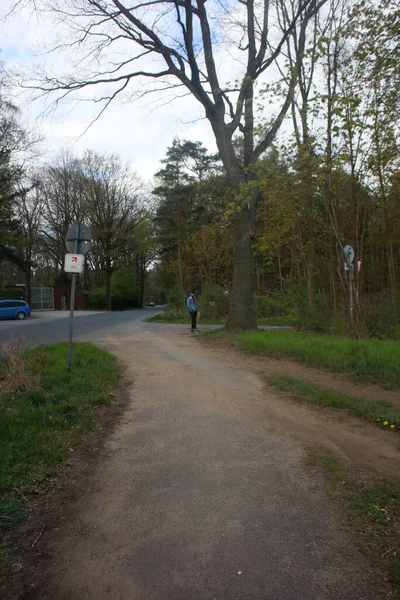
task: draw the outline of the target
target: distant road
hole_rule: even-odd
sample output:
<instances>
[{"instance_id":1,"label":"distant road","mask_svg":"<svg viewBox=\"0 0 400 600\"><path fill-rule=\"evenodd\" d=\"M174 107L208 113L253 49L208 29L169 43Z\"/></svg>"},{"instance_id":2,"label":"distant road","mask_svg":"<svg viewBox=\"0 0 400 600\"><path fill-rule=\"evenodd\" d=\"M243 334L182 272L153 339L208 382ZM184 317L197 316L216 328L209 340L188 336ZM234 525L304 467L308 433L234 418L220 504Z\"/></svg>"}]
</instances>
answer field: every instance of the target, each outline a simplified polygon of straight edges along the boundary
<instances>
[{"instance_id":1,"label":"distant road","mask_svg":"<svg viewBox=\"0 0 400 600\"><path fill-rule=\"evenodd\" d=\"M66 341L68 337L69 314L56 312L34 313L32 317L23 321L9 320L0 322L0 345L5 343L8 339L21 336L36 344L42 344ZM78 313L74 320L74 339L99 339L103 336L109 336L111 332L117 336L126 332L130 325L136 324L141 320L160 312L160 308L148 308L116 312Z\"/></svg>"}]
</instances>

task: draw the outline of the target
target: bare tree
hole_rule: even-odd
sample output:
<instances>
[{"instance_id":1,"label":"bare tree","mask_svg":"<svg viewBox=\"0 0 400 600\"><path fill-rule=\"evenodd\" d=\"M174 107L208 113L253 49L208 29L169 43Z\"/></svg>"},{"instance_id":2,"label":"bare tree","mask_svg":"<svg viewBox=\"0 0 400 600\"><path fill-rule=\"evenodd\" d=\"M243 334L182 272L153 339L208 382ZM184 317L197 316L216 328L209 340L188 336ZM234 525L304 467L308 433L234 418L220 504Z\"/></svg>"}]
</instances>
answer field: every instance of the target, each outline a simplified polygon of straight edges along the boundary
<instances>
[{"instance_id":1,"label":"bare tree","mask_svg":"<svg viewBox=\"0 0 400 600\"><path fill-rule=\"evenodd\" d=\"M85 213L90 224L95 242L93 251L99 255L101 268L105 271L106 299L106 306L109 311L112 307L111 296L111 276L126 248L132 243L135 227L140 219L140 205L141 183L128 167L124 167L118 157L100 155L92 151L87 151L80 162L84 199Z\"/></svg>"},{"instance_id":2,"label":"bare tree","mask_svg":"<svg viewBox=\"0 0 400 600\"><path fill-rule=\"evenodd\" d=\"M80 221L83 216L83 192L81 171L78 159L65 151L57 157L54 162L45 166L40 175L40 185L43 198L43 205L44 219L42 231L43 244L55 263L58 272L62 271L65 252L65 236L71 224Z\"/></svg>"},{"instance_id":3,"label":"bare tree","mask_svg":"<svg viewBox=\"0 0 400 600\"><path fill-rule=\"evenodd\" d=\"M219 0L141 0L133 4L123 0L56 0L48 4L42 0L43 4L69 28L69 38L62 47L69 53L84 49L85 53L73 75L64 77L42 77L31 85L45 94L56 93L57 102L69 95L100 86L101 94L94 99L103 104L100 113L119 95L125 92L135 79L155 82L141 94L157 91L191 94L201 105L214 133L219 152L236 202L234 248L234 267L228 324L232 330L256 327L253 306L254 274L253 246L255 222L255 210L258 194L251 182L255 179L254 167L261 154L270 146L290 106L300 66L290 72L286 92L267 127L258 138L254 135L255 125L256 81L265 82L267 70L274 66L289 36L296 35L298 47L298 64L303 58L305 32L309 22L327 0L296 0L288 6L286 0L259 0L240 0L233 5ZM223 81L220 75L227 60L233 60L238 67L237 80L233 83ZM234 136L242 137L243 154L242 159L235 154ZM31 1L36 8L41 0Z\"/></svg>"},{"instance_id":4,"label":"bare tree","mask_svg":"<svg viewBox=\"0 0 400 600\"><path fill-rule=\"evenodd\" d=\"M30 300L31 294L31 289L32 271L34 267L35 257L41 242L41 231L43 223L43 210L44 206L42 194L36 181L30 186L26 186L21 189L20 196L16 205L16 215L18 219L23 244L21 249L22 259L25 266L24 270L26 279L26 288L28 301Z\"/></svg>"}]
</instances>

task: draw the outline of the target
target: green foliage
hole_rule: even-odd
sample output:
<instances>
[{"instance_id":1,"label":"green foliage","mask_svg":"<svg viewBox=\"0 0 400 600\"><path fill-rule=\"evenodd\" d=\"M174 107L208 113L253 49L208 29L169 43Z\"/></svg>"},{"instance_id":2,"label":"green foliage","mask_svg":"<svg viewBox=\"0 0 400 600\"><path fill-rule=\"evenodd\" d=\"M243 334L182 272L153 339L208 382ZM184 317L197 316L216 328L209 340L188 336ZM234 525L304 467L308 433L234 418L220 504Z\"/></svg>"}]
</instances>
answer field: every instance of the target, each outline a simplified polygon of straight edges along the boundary
<instances>
[{"instance_id":1,"label":"green foliage","mask_svg":"<svg viewBox=\"0 0 400 600\"><path fill-rule=\"evenodd\" d=\"M376 337L380 339L391 339L400 340L400 301L395 302L385 294L380 294L377 296L372 296L362 302L362 324L364 334L372 337Z\"/></svg>"},{"instance_id":2,"label":"green foliage","mask_svg":"<svg viewBox=\"0 0 400 600\"><path fill-rule=\"evenodd\" d=\"M216 317L226 317L228 313L229 301L229 295L227 290L220 286L215 285L205 284L202 289L202 293L198 301L201 308L202 315L203 315L209 318Z\"/></svg>"},{"instance_id":3,"label":"green foliage","mask_svg":"<svg viewBox=\"0 0 400 600\"><path fill-rule=\"evenodd\" d=\"M285 293L276 292L270 295L266 296L255 295L255 313L257 318L268 317L277 317L286 316L291 309L295 307L296 303L296 299L292 296Z\"/></svg>"},{"instance_id":4,"label":"green foliage","mask_svg":"<svg viewBox=\"0 0 400 600\"><path fill-rule=\"evenodd\" d=\"M188 294L185 295L179 288L175 287L171 289L167 295L167 301L169 309L174 310L185 310L185 306L186 298Z\"/></svg>"},{"instance_id":5,"label":"green foliage","mask_svg":"<svg viewBox=\"0 0 400 600\"><path fill-rule=\"evenodd\" d=\"M18 197L17 186L22 176L22 168L18 165L16 157L19 150L23 150L27 139L26 133L20 125L18 110L16 106L4 99L2 86L3 82L0 78L0 259L9 261L19 266L25 265L18 252L21 242L19 225L14 215L14 203Z\"/></svg>"},{"instance_id":6,"label":"green foliage","mask_svg":"<svg viewBox=\"0 0 400 600\"><path fill-rule=\"evenodd\" d=\"M93 426L91 407L109 401L110 387L117 383L118 369L115 359L103 350L87 343L75 343L73 349L73 361L71 373L67 372L67 343L44 346L26 353L27 368L35 375L40 375L40 387L25 392L10 388L0 396L0 517L4 525L13 525L20 517L20 509L13 498L28 493L40 493L44 488L47 477L55 473L58 463L64 458L67 448L76 441L82 429Z\"/></svg>"},{"instance_id":7,"label":"green foliage","mask_svg":"<svg viewBox=\"0 0 400 600\"><path fill-rule=\"evenodd\" d=\"M5 289L0 289L0 300L13 299L19 299L24 300L24 292L22 288L9 288Z\"/></svg>"},{"instance_id":8,"label":"green foliage","mask_svg":"<svg viewBox=\"0 0 400 600\"><path fill-rule=\"evenodd\" d=\"M274 320L276 325L282 322L299 330L330 331L333 326L333 322L330 311L326 306L322 298L316 297L313 305L310 305L305 292L299 294L299 291L294 290L290 292L276 292L268 296L255 296L255 311L257 319L264 318L268 318L272 323Z\"/></svg>"},{"instance_id":9,"label":"green foliage","mask_svg":"<svg viewBox=\"0 0 400 600\"><path fill-rule=\"evenodd\" d=\"M113 273L111 280L111 288L112 306L113 310L131 308L139 304L139 290L135 271L131 268L126 267L118 270Z\"/></svg>"},{"instance_id":10,"label":"green foliage","mask_svg":"<svg viewBox=\"0 0 400 600\"><path fill-rule=\"evenodd\" d=\"M104 310L106 307L106 290L104 285L100 287L95 289L91 291L86 294L86 301L88 309L97 310Z\"/></svg>"},{"instance_id":11,"label":"green foliage","mask_svg":"<svg viewBox=\"0 0 400 600\"><path fill-rule=\"evenodd\" d=\"M388 402L384 400L376 400L354 396L341 391L314 384L306 380L291 376L285 375L272 374L266 377L268 383L280 391L288 394L298 401L323 407L327 407L336 409L347 410L349 416L361 418L372 423L377 426L388 431L392 431L391 425L394 425L395 431L400 432L400 410L396 409Z\"/></svg>"},{"instance_id":12,"label":"green foliage","mask_svg":"<svg viewBox=\"0 0 400 600\"><path fill-rule=\"evenodd\" d=\"M111 287L112 309L117 310L131 308L139 305L139 291L136 273L133 267L126 267L114 271L111 280ZM86 294L87 302L87 307L94 310L104 310L106 307L106 286L102 286L90 291Z\"/></svg>"}]
</instances>

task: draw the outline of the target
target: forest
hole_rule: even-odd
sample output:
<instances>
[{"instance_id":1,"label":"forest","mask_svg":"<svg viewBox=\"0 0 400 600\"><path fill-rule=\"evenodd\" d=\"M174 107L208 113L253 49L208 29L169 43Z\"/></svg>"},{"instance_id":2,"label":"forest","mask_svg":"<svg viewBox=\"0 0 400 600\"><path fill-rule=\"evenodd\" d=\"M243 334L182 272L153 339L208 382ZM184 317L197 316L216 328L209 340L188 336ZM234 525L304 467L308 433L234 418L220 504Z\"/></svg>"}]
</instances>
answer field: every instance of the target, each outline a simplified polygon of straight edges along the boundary
<instances>
[{"instance_id":1,"label":"forest","mask_svg":"<svg viewBox=\"0 0 400 600\"><path fill-rule=\"evenodd\" d=\"M79 157L66 150L44 164L35 151L38 141L21 123L18 109L8 96L7 71L4 67L0 83L0 286L4 295L12 284L51 285L70 281L63 271L66 232L72 223L82 221L91 227L94 241L78 283L91 308L113 310L143 305L148 302L169 303L169 318L182 318L187 292L197 293L203 317L227 319L232 329L252 326L251 316L241 323L231 315L254 302L254 317L302 328L372 337L400 339L400 215L399 88L400 15L395 0L350 2L332 1L287 26L278 53L274 53L275 79L254 78L251 86L257 87L257 102L250 105L259 120L245 108L248 82L232 137L233 159L217 137L218 153L211 152L198 140L174 137L150 185L118 157L88 150ZM250 240L251 258L237 241L240 237ZM349 244L354 250L354 261L349 265L344 249ZM217 131L218 119L210 116L210 124ZM281 5L295 12L296 2ZM243 218L249 212L248 228L244 231ZM244 174L233 186L236 171ZM251 136L254 150L248 151Z\"/></svg>"}]
</instances>

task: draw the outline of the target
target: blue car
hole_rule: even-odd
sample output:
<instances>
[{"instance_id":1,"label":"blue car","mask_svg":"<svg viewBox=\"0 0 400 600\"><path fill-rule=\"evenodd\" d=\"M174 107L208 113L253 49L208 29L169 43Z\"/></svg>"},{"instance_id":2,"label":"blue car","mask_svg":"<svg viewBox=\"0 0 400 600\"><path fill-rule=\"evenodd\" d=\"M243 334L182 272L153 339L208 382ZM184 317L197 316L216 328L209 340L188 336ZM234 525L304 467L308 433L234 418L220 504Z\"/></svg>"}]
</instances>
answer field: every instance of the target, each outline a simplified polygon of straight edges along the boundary
<instances>
[{"instance_id":1,"label":"blue car","mask_svg":"<svg viewBox=\"0 0 400 600\"><path fill-rule=\"evenodd\" d=\"M29 305L25 301L19 300L0 300L0 319L14 319L23 320L27 317L29 317L31 313Z\"/></svg>"}]
</instances>

